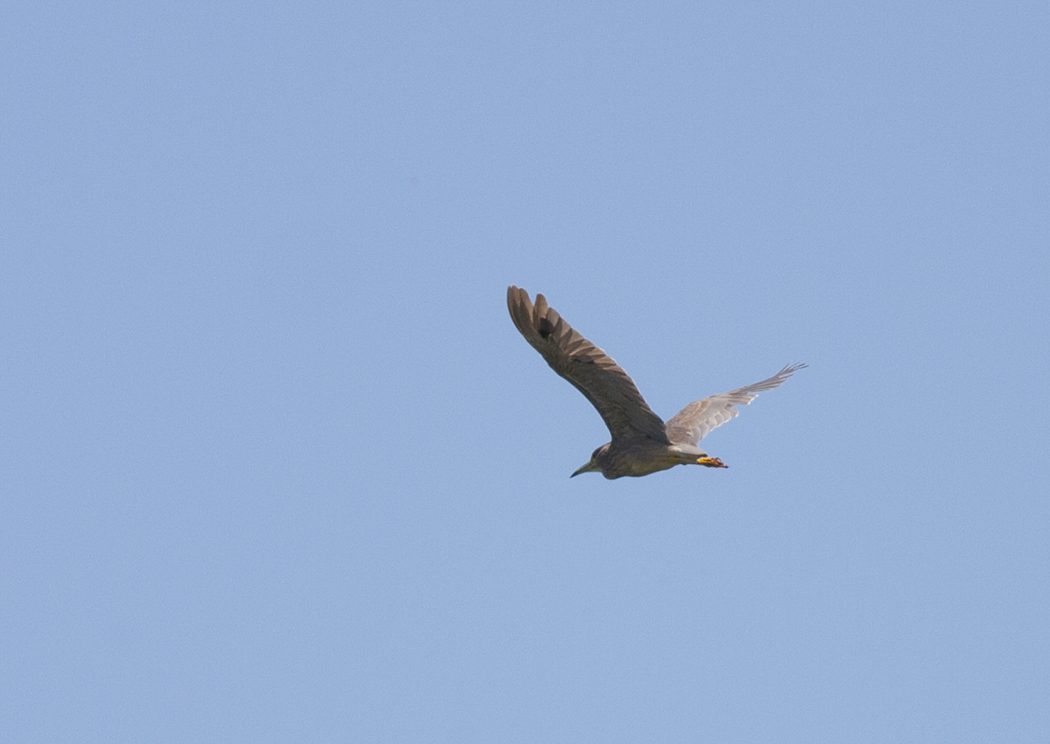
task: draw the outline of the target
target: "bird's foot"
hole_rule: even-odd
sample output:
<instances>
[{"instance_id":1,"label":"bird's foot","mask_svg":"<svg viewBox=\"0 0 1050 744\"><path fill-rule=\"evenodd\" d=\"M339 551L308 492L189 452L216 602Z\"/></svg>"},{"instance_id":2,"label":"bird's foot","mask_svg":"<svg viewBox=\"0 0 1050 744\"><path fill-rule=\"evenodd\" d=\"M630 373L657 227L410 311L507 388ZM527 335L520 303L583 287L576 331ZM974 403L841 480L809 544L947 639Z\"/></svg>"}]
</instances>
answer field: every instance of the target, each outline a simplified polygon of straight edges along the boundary
<instances>
[{"instance_id":1,"label":"bird's foot","mask_svg":"<svg viewBox=\"0 0 1050 744\"><path fill-rule=\"evenodd\" d=\"M705 456L697 459L696 462L707 467L725 468L729 467L716 457Z\"/></svg>"}]
</instances>

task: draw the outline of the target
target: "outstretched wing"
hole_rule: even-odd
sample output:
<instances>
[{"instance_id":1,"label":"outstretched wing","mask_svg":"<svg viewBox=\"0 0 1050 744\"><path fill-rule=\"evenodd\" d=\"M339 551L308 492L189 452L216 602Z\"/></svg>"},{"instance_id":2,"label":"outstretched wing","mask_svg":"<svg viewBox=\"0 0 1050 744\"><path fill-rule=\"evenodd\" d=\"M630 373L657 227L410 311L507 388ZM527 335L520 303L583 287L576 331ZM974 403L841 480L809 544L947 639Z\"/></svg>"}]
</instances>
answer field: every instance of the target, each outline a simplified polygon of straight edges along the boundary
<instances>
[{"instance_id":1,"label":"outstretched wing","mask_svg":"<svg viewBox=\"0 0 1050 744\"><path fill-rule=\"evenodd\" d=\"M695 445L712 430L737 416L738 412L732 406L749 404L761 392L776 388L795 372L806 367L805 363L787 366L771 378L745 387L692 402L667 422L666 431L668 439L673 443Z\"/></svg>"},{"instance_id":2,"label":"outstretched wing","mask_svg":"<svg viewBox=\"0 0 1050 744\"><path fill-rule=\"evenodd\" d=\"M613 438L647 436L661 442L667 442L663 421L651 410L628 375L606 354L576 331L551 308L542 294L538 294L534 306L525 290L510 285L507 295L508 309L515 325L528 342L540 353L554 371L575 386L596 408L608 427Z\"/></svg>"}]
</instances>

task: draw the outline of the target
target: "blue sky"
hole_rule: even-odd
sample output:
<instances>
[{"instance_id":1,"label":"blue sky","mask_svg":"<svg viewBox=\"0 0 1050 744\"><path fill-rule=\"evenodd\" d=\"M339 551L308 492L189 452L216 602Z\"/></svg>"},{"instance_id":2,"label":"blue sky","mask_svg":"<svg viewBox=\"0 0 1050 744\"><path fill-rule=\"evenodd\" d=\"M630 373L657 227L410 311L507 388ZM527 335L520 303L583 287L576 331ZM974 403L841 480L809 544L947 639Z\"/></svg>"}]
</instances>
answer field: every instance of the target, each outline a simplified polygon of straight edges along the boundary
<instances>
[{"instance_id":1,"label":"blue sky","mask_svg":"<svg viewBox=\"0 0 1050 744\"><path fill-rule=\"evenodd\" d=\"M0 168L0 737L6 741L717 742L1042 742L1050 739L1050 394L1050 14L1045 3L530 3L42 3L8 4L0 22ZM596 412L517 335L504 306L508 283L539 293L631 373L654 410L667 418L689 401L766 378L791 361L811 365L703 441L730 469L678 468L642 479L567 478L608 436Z\"/></svg>"}]
</instances>

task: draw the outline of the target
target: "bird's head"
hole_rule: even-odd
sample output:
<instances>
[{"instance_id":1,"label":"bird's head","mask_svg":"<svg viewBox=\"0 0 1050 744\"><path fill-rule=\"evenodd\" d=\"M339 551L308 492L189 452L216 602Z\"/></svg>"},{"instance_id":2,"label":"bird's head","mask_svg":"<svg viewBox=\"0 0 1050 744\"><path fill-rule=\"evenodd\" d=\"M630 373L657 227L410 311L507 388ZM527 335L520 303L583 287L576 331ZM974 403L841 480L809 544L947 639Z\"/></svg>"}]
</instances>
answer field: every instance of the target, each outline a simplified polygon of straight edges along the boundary
<instances>
[{"instance_id":1,"label":"bird's head","mask_svg":"<svg viewBox=\"0 0 1050 744\"><path fill-rule=\"evenodd\" d=\"M600 457L607 450L609 445L607 444L596 449L587 463L575 471L570 477L574 477L582 473L589 472L601 471L601 465L599 461Z\"/></svg>"}]
</instances>

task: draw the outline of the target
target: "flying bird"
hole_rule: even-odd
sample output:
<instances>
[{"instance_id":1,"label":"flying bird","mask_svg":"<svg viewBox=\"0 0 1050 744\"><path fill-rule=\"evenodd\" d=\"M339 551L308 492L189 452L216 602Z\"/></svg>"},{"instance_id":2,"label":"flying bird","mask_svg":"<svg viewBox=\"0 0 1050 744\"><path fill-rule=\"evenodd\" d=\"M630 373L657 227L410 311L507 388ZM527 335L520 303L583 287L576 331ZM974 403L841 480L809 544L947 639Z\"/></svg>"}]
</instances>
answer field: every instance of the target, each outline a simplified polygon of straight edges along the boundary
<instances>
[{"instance_id":1,"label":"flying bird","mask_svg":"<svg viewBox=\"0 0 1050 744\"><path fill-rule=\"evenodd\" d=\"M598 470L608 479L643 476L679 465L695 464L718 468L728 468L719 458L709 456L696 445L709 432L738 415L733 406L749 404L760 392L776 388L795 372L808 366L804 364L788 365L772 377L751 385L691 402L666 423L652 411L629 376L614 360L575 330L550 307L542 294L538 294L534 305L526 291L511 285L507 294L508 309L515 325L531 346L537 350L553 370L577 388L596 408L610 431L611 441L596 449L588 462L569 477Z\"/></svg>"}]
</instances>

